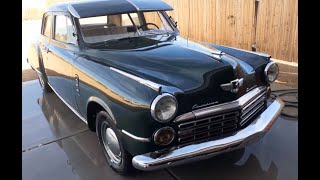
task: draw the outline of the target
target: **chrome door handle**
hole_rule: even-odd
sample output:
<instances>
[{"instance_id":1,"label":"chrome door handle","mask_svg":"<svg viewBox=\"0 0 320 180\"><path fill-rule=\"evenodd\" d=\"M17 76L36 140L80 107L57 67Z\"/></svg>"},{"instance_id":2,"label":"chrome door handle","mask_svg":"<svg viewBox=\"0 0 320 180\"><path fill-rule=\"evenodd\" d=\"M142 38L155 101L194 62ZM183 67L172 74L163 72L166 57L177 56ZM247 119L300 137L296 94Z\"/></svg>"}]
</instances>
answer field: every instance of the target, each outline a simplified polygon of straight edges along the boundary
<instances>
[{"instance_id":1,"label":"chrome door handle","mask_svg":"<svg viewBox=\"0 0 320 180\"><path fill-rule=\"evenodd\" d=\"M45 47L41 49L47 53L52 52L48 49L50 48Z\"/></svg>"}]
</instances>

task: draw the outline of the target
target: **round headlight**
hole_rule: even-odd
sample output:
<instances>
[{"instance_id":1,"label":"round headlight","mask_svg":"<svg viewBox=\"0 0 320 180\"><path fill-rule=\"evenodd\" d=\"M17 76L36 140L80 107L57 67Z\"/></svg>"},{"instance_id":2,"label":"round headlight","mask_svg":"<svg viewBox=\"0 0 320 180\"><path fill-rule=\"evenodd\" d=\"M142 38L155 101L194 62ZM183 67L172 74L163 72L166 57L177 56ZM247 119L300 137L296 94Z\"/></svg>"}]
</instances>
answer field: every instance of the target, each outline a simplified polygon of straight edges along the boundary
<instances>
[{"instance_id":1,"label":"round headlight","mask_svg":"<svg viewBox=\"0 0 320 180\"><path fill-rule=\"evenodd\" d=\"M166 93L163 94L158 96L154 99L154 100L151 105L151 114L154 119L162 123L170 121L175 115L177 111L177 102L175 98L175 97L170 94Z\"/></svg>"},{"instance_id":2,"label":"round headlight","mask_svg":"<svg viewBox=\"0 0 320 180\"><path fill-rule=\"evenodd\" d=\"M175 136L175 131L170 127L165 127L161 128L155 132L154 136L154 140L155 144L160 145L168 145L174 140Z\"/></svg>"},{"instance_id":3,"label":"round headlight","mask_svg":"<svg viewBox=\"0 0 320 180\"><path fill-rule=\"evenodd\" d=\"M270 63L266 65L268 66L266 66L264 71L267 82L271 83L275 81L277 79L279 72L279 68L277 64L273 62Z\"/></svg>"}]
</instances>

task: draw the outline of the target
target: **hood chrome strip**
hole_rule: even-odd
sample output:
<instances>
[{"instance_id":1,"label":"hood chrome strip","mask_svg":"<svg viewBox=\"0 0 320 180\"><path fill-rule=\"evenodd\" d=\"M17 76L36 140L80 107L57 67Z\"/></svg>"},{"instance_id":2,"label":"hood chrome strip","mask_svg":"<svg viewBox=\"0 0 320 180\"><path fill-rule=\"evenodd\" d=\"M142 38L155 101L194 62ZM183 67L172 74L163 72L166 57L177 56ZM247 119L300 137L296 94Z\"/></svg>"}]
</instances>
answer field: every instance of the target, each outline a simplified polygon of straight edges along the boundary
<instances>
[{"instance_id":1,"label":"hood chrome strip","mask_svg":"<svg viewBox=\"0 0 320 180\"><path fill-rule=\"evenodd\" d=\"M143 79L139 77L128 73L118 69L111 67L110 68L110 69L119 73L132 79L137 81L142 84L145 85L158 92L160 92L161 87L162 86L158 84L150 81L148 80Z\"/></svg>"}]
</instances>

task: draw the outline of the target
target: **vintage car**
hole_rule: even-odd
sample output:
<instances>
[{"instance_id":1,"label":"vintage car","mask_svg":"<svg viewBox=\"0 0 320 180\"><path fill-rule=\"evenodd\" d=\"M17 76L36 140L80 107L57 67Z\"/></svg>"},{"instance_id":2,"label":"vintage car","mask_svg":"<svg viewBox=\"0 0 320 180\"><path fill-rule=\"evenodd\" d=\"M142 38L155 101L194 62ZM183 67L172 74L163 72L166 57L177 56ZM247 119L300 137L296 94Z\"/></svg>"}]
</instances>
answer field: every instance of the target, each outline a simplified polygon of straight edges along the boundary
<instances>
[{"instance_id":1,"label":"vintage car","mask_svg":"<svg viewBox=\"0 0 320 180\"><path fill-rule=\"evenodd\" d=\"M271 92L270 85L278 77L278 66L270 60L270 55L207 43L191 41L180 36L177 24L167 12L174 9L161 0L150 1L146 0L100 0L63 3L49 7L43 16L40 39L30 47L28 54L28 62L37 73L41 87L46 92L54 91L61 100L82 120L87 123L90 130L96 132L107 161L115 171L124 174L134 167L141 170L153 170L204 159L226 152L242 148L248 144L262 138L280 114L284 105L280 99L276 99L272 102L268 101Z\"/></svg>"}]
</instances>

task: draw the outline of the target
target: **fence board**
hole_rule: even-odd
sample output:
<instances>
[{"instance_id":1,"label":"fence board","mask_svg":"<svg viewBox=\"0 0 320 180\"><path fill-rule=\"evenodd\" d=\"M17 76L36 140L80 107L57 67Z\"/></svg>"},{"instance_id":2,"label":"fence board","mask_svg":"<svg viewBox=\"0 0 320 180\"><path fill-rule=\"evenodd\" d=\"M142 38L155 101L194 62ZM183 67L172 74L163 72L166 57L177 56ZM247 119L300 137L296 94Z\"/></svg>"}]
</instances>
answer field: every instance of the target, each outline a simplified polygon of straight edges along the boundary
<instances>
[{"instance_id":1,"label":"fence board","mask_svg":"<svg viewBox=\"0 0 320 180\"><path fill-rule=\"evenodd\" d=\"M235 47L250 50L255 41L257 46L257 51L271 54L274 58L284 60L290 62L298 62L298 55L297 51L298 41L298 7L297 0L260 0L257 21L256 38L255 35L255 28L254 24L255 16L255 0L163 0L172 6L175 10L169 13L178 23L178 27L182 36L187 37L192 40L197 40Z\"/></svg>"}]
</instances>

